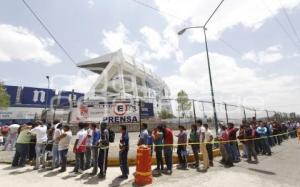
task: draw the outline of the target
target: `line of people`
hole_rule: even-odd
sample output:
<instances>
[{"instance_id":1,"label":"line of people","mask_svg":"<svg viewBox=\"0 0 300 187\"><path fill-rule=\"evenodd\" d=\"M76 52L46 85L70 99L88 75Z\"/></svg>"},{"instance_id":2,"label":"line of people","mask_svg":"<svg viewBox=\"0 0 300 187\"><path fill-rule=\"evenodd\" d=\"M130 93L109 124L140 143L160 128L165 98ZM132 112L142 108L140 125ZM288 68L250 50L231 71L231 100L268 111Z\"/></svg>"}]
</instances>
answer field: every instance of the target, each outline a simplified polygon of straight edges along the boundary
<instances>
[{"instance_id":1,"label":"line of people","mask_svg":"<svg viewBox=\"0 0 300 187\"><path fill-rule=\"evenodd\" d=\"M191 127L191 131L188 133L184 126L178 125L179 132L175 134L172 129L167 127L164 123L159 124L155 129L150 132L146 123L143 123L141 129L137 145L148 145L155 153L157 166L154 171L158 174L172 174L173 164L173 152L176 147L179 164L178 162L177 169L188 170L188 162L187 158L191 149L195 162L189 165L189 166L200 171L206 171L209 167L213 167L213 148L217 144L220 149L222 158L220 162L227 167L232 167L236 163L241 162L241 157L245 158L251 163L258 163L257 155L259 154L272 156L271 147L281 143L289 137L296 138L296 129L299 128L299 123L294 122L280 123L273 121L256 121L254 118L250 123L244 122L238 129L232 122L226 125L220 125L219 134L214 138L212 131L208 128L208 124L202 124L202 120L198 120ZM47 150L51 150L52 162L49 170L55 169L61 167L59 172L65 172L67 165L67 156L70 151L70 146L72 142L72 133L69 125L63 125L57 120L51 127L43 121L41 121L21 125L18 129L16 137L16 151L12 163L12 167L24 167L26 162L31 156L32 146L34 146L35 154L35 164L34 169L46 168L46 164ZM109 129L107 123L102 122L99 127L94 123L78 123L79 128L72 149L75 156L75 166L71 174L79 175L85 170L92 168L91 176L98 174L98 178L105 178L107 169L108 155L110 143L114 142L114 132ZM129 174L128 162L129 140L129 135L125 125L120 125L119 159L121 174L120 178L127 179ZM199 153L201 152L203 157L202 167L200 167ZM243 145L243 155L241 156L238 141ZM174 137L177 137L177 147L174 143Z\"/></svg>"}]
</instances>

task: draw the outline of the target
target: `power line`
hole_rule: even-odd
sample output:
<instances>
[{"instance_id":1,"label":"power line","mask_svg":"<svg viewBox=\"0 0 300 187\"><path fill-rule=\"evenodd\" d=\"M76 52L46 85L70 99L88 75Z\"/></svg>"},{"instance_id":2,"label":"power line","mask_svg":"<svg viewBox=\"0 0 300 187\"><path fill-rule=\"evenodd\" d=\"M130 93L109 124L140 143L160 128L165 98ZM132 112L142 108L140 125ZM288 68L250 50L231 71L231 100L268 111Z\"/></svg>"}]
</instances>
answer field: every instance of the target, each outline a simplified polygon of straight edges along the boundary
<instances>
[{"instance_id":1,"label":"power line","mask_svg":"<svg viewBox=\"0 0 300 187\"><path fill-rule=\"evenodd\" d=\"M299 43L300 41L300 39L298 34L294 26L294 25L291 20L286 10L281 3L280 0L278 0L280 4L282 10L288 22L288 23L290 26L294 34L298 41Z\"/></svg>"},{"instance_id":2,"label":"power line","mask_svg":"<svg viewBox=\"0 0 300 187\"><path fill-rule=\"evenodd\" d=\"M263 3L268 11L271 15L273 19L279 26L289 39L300 52L300 46L295 42L293 38L289 33L284 26L275 15L264 1L263 2Z\"/></svg>"},{"instance_id":3,"label":"power line","mask_svg":"<svg viewBox=\"0 0 300 187\"><path fill-rule=\"evenodd\" d=\"M62 45L56 38L48 28L37 14L25 0L22 0L23 3L32 14L45 30L52 38L55 42L60 48L73 64L77 67L77 65L75 61L72 57Z\"/></svg>"}]
</instances>

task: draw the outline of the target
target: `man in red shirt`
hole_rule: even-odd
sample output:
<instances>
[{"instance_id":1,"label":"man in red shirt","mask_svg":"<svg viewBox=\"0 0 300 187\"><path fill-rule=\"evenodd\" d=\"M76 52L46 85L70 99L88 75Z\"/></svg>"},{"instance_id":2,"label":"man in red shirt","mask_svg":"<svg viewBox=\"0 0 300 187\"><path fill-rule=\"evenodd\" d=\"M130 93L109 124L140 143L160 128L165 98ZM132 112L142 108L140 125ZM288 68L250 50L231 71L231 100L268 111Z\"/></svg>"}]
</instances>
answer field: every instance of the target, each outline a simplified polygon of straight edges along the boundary
<instances>
[{"instance_id":1,"label":"man in red shirt","mask_svg":"<svg viewBox=\"0 0 300 187\"><path fill-rule=\"evenodd\" d=\"M164 140L164 152L165 162L167 166L167 174L172 174L172 169L173 161L172 163L173 145L173 133L172 129L168 128L167 128L165 124L162 124L164 137L163 142Z\"/></svg>"}]
</instances>

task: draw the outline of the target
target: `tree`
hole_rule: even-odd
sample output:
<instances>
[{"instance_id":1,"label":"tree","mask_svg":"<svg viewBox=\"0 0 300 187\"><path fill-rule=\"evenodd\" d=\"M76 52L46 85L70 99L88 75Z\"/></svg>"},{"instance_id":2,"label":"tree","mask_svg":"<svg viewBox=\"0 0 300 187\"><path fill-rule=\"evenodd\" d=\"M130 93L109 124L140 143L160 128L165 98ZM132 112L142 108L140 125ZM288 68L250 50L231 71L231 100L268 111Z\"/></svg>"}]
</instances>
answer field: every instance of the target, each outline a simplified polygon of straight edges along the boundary
<instances>
[{"instance_id":1,"label":"tree","mask_svg":"<svg viewBox=\"0 0 300 187\"><path fill-rule=\"evenodd\" d=\"M191 108L191 102L188 97L188 94L183 90L182 90L178 92L177 96L178 110L182 112L182 116L185 117L185 114L187 110L188 112Z\"/></svg>"},{"instance_id":2,"label":"tree","mask_svg":"<svg viewBox=\"0 0 300 187\"><path fill-rule=\"evenodd\" d=\"M9 106L10 104L10 97L3 86L0 84L0 106L1 108L5 108Z\"/></svg>"},{"instance_id":3,"label":"tree","mask_svg":"<svg viewBox=\"0 0 300 187\"><path fill-rule=\"evenodd\" d=\"M158 114L161 119L165 119L172 118L175 116L173 114L165 110L162 110L162 111L158 113Z\"/></svg>"}]
</instances>

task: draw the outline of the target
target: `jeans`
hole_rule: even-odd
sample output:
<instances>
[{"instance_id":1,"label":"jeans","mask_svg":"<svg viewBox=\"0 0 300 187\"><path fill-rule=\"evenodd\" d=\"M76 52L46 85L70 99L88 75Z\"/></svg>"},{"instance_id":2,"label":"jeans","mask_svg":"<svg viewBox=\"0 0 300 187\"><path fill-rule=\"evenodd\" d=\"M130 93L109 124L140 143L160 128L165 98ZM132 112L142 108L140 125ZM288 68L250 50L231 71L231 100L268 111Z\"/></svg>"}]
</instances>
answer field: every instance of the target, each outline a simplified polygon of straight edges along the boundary
<instances>
[{"instance_id":1,"label":"jeans","mask_svg":"<svg viewBox=\"0 0 300 187\"><path fill-rule=\"evenodd\" d=\"M155 147L156 159L157 165L157 169L159 170L163 170L163 164L164 166L162 155L162 151L163 147L161 146L157 146L159 147Z\"/></svg>"},{"instance_id":2,"label":"jeans","mask_svg":"<svg viewBox=\"0 0 300 187\"><path fill-rule=\"evenodd\" d=\"M82 152L80 153L75 153L75 162L76 160L75 165L74 172L78 172L79 169L83 171L84 169L84 154L86 153Z\"/></svg>"},{"instance_id":3,"label":"jeans","mask_svg":"<svg viewBox=\"0 0 300 187\"><path fill-rule=\"evenodd\" d=\"M96 147L92 147L92 159L93 163L92 166L93 164L93 169L92 173L97 173L98 169L98 147L94 146Z\"/></svg>"},{"instance_id":4,"label":"jeans","mask_svg":"<svg viewBox=\"0 0 300 187\"><path fill-rule=\"evenodd\" d=\"M54 168L59 167L60 161L60 154L58 150L58 144L56 144L54 143L52 147L52 168Z\"/></svg>"},{"instance_id":5,"label":"jeans","mask_svg":"<svg viewBox=\"0 0 300 187\"><path fill-rule=\"evenodd\" d=\"M186 152L186 147L181 145L180 144L177 148L177 153L179 162L181 166L186 167L187 167L187 155L185 154Z\"/></svg>"},{"instance_id":6,"label":"jeans","mask_svg":"<svg viewBox=\"0 0 300 187\"><path fill-rule=\"evenodd\" d=\"M13 133L9 134L5 142L4 149L2 150L8 150L8 144L9 145L10 143L10 147L9 151L10 150L12 151L15 146L17 138L17 133Z\"/></svg>"},{"instance_id":7,"label":"jeans","mask_svg":"<svg viewBox=\"0 0 300 187\"><path fill-rule=\"evenodd\" d=\"M199 145L192 145L192 149L194 157L195 162L195 166L198 167L199 165Z\"/></svg>"},{"instance_id":8,"label":"jeans","mask_svg":"<svg viewBox=\"0 0 300 187\"><path fill-rule=\"evenodd\" d=\"M233 161L240 161L240 155L238 150L238 146L236 142L230 142L229 144L231 157L233 158Z\"/></svg>"},{"instance_id":9,"label":"jeans","mask_svg":"<svg viewBox=\"0 0 300 187\"><path fill-rule=\"evenodd\" d=\"M61 170L66 170L67 162L67 157L68 149L63 149L65 150L61 150L59 151L61 162Z\"/></svg>"},{"instance_id":10,"label":"jeans","mask_svg":"<svg viewBox=\"0 0 300 187\"><path fill-rule=\"evenodd\" d=\"M41 163L42 163L43 167L45 167L46 161L46 153L45 155L46 142L42 142L44 143L37 143L35 147L36 153L36 164L35 168L39 168Z\"/></svg>"},{"instance_id":11,"label":"jeans","mask_svg":"<svg viewBox=\"0 0 300 187\"><path fill-rule=\"evenodd\" d=\"M251 160L252 155L256 161L257 159L257 154L255 149L255 145L254 145L253 141L250 141L246 143L245 144L247 150L248 156L247 154L248 161L252 161Z\"/></svg>"},{"instance_id":12,"label":"jeans","mask_svg":"<svg viewBox=\"0 0 300 187\"><path fill-rule=\"evenodd\" d=\"M167 170L168 170L172 171L173 159L172 155L173 153L173 147L171 146L165 146L164 149L165 162L167 166Z\"/></svg>"},{"instance_id":13,"label":"jeans","mask_svg":"<svg viewBox=\"0 0 300 187\"><path fill-rule=\"evenodd\" d=\"M99 152L98 163L100 170L100 174L105 175L106 175L107 166L108 154L109 149L108 148L102 149L100 148Z\"/></svg>"},{"instance_id":14,"label":"jeans","mask_svg":"<svg viewBox=\"0 0 300 187\"><path fill-rule=\"evenodd\" d=\"M213 161L213 157L212 144L208 143L207 145L206 143L206 147L208 155L209 161L212 162Z\"/></svg>"},{"instance_id":15,"label":"jeans","mask_svg":"<svg viewBox=\"0 0 300 187\"><path fill-rule=\"evenodd\" d=\"M123 176L128 176L129 174L128 159L127 161L128 155L128 150L122 150L124 151L120 151L119 154L119 158L120 168Z\"/></svg>"},{"instance_id":16,"label":"jeans","mask_svg":"<svg viewBox=\"0 0 300 187\"><path fill-rule=\"evenodd\" d=\"M12 166L17 167L15 166L19 166L21 167L25 166L26 162L27 154L28 156L29 145L27 144L17 143L16 145L16 149L12 164Z\"/></svg>"},{"instance_id":17,"label":"jeans","mask_svg":"<svg viewBox=\"0 0 300 187\"><path fill-rule=\"evenodd\" d=\"M91 155L92 157L91 148L92 147L88 146L86 147L85 158L85 169L89 169L91 166L91 157L92 159Z\"/></svg>"},{"instance_id":18,"label":"jeans","mask_svg":"<svg viewBox=\"0 0 300 187\"><path fill-rule=\"evenodd\" d=\"M260 143L262 147L262 152L263 154L268 153L266 154L271 154L271 151L270 146L268 140L268 138L266 137L262 137L262 139L260 139Z\"/></svg>"}]
</instances>

